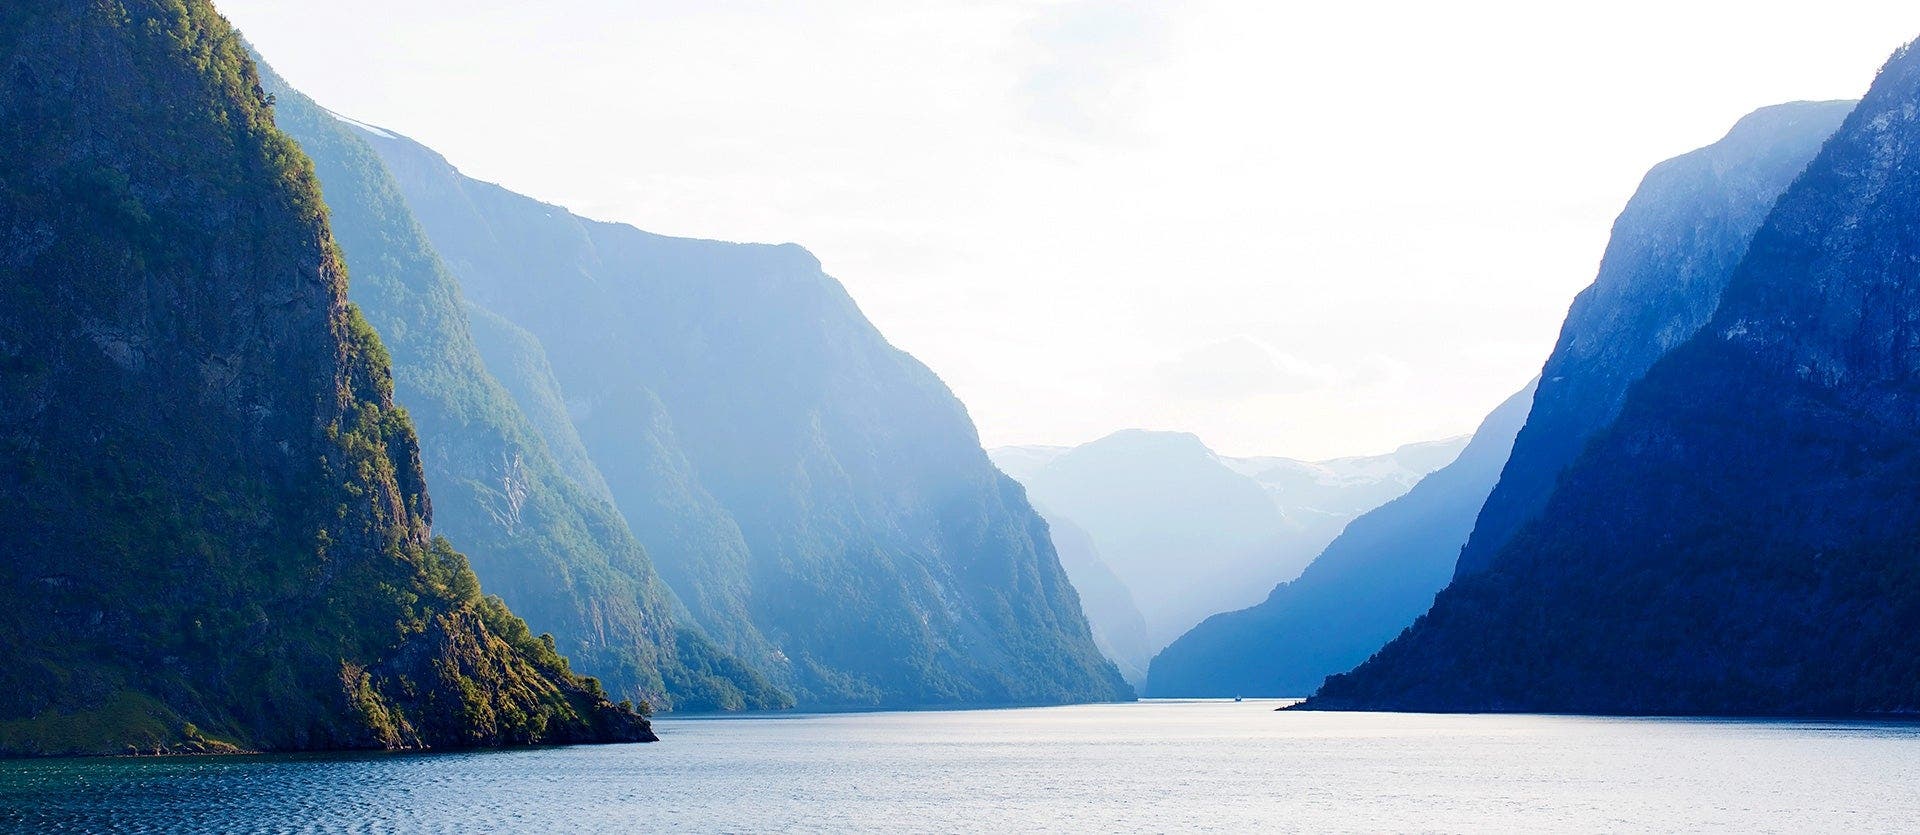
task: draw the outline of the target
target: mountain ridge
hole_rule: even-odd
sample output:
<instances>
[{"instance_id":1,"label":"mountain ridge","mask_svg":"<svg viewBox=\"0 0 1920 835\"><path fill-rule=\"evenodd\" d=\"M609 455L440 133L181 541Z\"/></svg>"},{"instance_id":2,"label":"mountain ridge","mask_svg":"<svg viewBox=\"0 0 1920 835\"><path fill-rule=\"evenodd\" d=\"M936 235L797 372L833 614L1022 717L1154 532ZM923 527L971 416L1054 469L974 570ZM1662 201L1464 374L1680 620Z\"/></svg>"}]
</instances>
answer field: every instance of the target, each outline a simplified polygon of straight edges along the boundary
<instances>
[{"instance_id":1,"label":"mountain ridge","mask_svg":"<svg viewBox=\"0 0 1920 835\"><path fill-rule=\"evenodd\" d=\"M811 706L1033 703L1131 698L1131 690L1096 648L1045 529L1018 487L990 466L964 408L926 367L885 341L813 256L797 245L734 244L670 237L574 216L563 209L464 177L442 156L393 132L365 136L386 162L430 238L459 280L477 320L489 313L535 338L554 371L566 415L662 576L708 635Z\"/></svg>"},{"instance_id":2,"label":"mountain ridge","mask_svg":"<svg viewBox=\"0 0 1920 835\"><path fill-rule=\"evenodd\" d=\"M743 663L722 653L701 633L678 622L673 597L604 491L604 479L560 437L550 439L536 430L507 389L493 376L472 333L461 290L415 221L386 168L359 132L373 129L324 109L261 64L263 86L275 99L276 118L314 161L343 257L355 277L348 292L383 338L393 362L396 399L407 408L421 437L424 470L438 505L437 529L459 541L480 578L538 630L552 633L575 666L593 673L618 696L664 710L768 709L790 706L791 700ZM533 387L551 382L525 379L540 369L515 367L516 380ZM572 454L564 471L552 451L554 443Z\"/></svg>"},{"instance_id":3,"label":"mountain ridge","mask_svg":"<svg viewBox=\"0 0 1920 835\"><path fill-rule=\"evenodd\" d=\"M1313 463L1276 457L1238 458L1217 454L1191 433L1124 429L1078 447L1001 447L988 452L1002 470L1016 476L1053 527L1087 532L1088 546L1122 583L1135 605L1125 606L1116 594L1101 594L1098 611L1088 611L1098 631L1127 635L1133 614L1144 615L1149 628L1144 650L1118 660L1125 666L1144 671L1152 654L1210 615L1257 604L1259 590L1293 578L1352 518L1406 492L1424 473L1418 467L1443 465L1465 442L1458 438L1408 444L1380 456L1352 456Z\"/></svg>"},{"instance_id":4,"label":"mountain ridge","mask_svg":"<svg viewBox=\"0 0 1920 835\"><path fill-rule=\"evenodd\" d=\"M1853 102L1793 102L1762 108L1742 118L1716 143L1663 162L1650 171L1619 217L1595 282L1574 300L1544 374L1536 406L1460 560L1459 573L1479 571L1494 552L1543 506L1562 470L1617 414L1628 387L1664 354L1703 326L1718 304L1721 291L1776 199L1803 169L1853 106Z\"/></svg>"},{"instance_id":5,"label":"mountain ridge","mask_svg":"<svg viewBox=\"0 0 1920 835\"><path fill-rule=\"evenodd\" d=\"M1920 364L1905 321L1920 304L1920 245L1910 233L1920 198L1920 54L1908 47L1893 55L1866 96L1772 208L1734 272L1709 322L1662 358L1629 390L1618 416L1567 469L1541 515L1520 529L1482 570L1457 580L1414 627L1353 672L1329 679L1307 708L1809 716L1912 715L1920 710L1920 663L1905 648L1920 620L1920 580L1910 554L1920 523L1908 489L1920 465L1920 436L1913 407Z\"/></svg>"},{"instance_id":6,"label":"mountain ridge","mask_svg":"<svg viewBox=\"0 0 1920 835\"><path fill-rule=\"evenodd\" d=\"M1145 697L1296 697L1314 692L1326 676L1353 668L1420 616L1452 575L1457 556L1532 404L1536 381L1494 408L1456 459L1423 478L1409 492L1355 518L1295 579L1277 585L1264 601L1250 608L1213 615L1154 656L1143 691Z\"/></svg>"},{"instance_id":7,"label":"mountain ridge","mask_svg":"<svg viewBox=\"0 0 1920 835\"><path fill-rule=\"evenodd\" d=\"M388 352L346 295L347 279L308 158L275 125L267 95L236 34L205 0L120 0L86 4L27 0L0 8L0 208L0 324L0 492L13 516L0 538L0 751L13 756L356 748L407 749L654 739L646 719L611 700L478 584L462 555L430 531L432 509L409 416L393 403Z\"/></svg>"}]
</instances>

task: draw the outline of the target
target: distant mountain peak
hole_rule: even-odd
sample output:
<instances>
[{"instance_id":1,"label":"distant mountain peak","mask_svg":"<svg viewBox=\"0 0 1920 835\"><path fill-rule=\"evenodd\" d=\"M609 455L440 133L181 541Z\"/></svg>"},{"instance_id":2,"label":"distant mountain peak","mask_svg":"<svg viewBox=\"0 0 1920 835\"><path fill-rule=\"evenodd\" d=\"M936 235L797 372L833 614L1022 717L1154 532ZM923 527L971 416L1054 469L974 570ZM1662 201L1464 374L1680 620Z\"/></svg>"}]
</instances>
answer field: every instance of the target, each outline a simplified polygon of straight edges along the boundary
<instances>
[{"instance_id":1,"label":"distant mountain peak","mask_svg":"<svg viewBox=\"0 0 1920 835\"><path fill-rule=\"evenodd\" d=\"M1438 450L1415 451L1422 462L1445 458L1443 467L1423 477L1408 492L1355 518L1295 580L1278 585L1262 602L1245 609L1215 615L1180 637L1153 659L1142 694L1152 697L1301 696L1311 693L1327 675L1349 669L1416 619L1451 575L1455 559L1527 413L1534 392L1531 385L1495 408L1462 451L1454 439L1426 444ZM1420 445L1405 445L1393 455Z\"/></svg>"},{"instance_id":2,"label":"distant mountain peak","mask_svg":"<svg viewBox=\"0 0 1920 835\"><path fill-rule=\"evenodd\" d=\"M1134 449L1189 453L1198 452L1210 455L1214 452L1195 433L1173 430L1159 430L1131 428L1116 431L1096 440L1071 449L1077 450L1093 447L1122 447Z\"/></svg>"},{"instance_id":3,"label":"distant mountain peak","mask_svg":"<svg viewBox=\"0 0 1920 835\"><path fill-rule=\"evenodd\" d=\"M369 138L488 332L535 349L547 384L519 389L553 436L596 465L607 493L691 617L723 650L762 670L803 706L901 706L1089 701L1130 697L1131 689L1097 648L1043 523L1016 484L992 468L963 406L928 368L887 341L812 253L795 244L741 244L653 234L621 223L600 222L463 175L440 155L408 139Z\"/></svg>"},{"instance_id":4,"label":"distant mountain peak","mask_svg":"<svg viewBox=\"0 0 1920 835\"><path fill-rule=\"evenodd\" d=\"M1076 447L1002 447L989 452L996 465L1023 484L1055 527L1085 530L1087 542L1073 547L1092 553L1127 587L1134 605L1121 605L1120 595L1102 592L1088 608L1096 629L1118 634L1135 617L1145 617L1151 651L1210 614L1253 603L1272 584L1291 578L1352 518L1406 492L1414 483L1458 454L1464 438L1407 444L1389 454L1309 462L1280 458L1233 458L1216 454L1193 432L1128 429ZM1135 668L1144 666L1145 657L1121 659Z\"/></svg>"}]
</instances>

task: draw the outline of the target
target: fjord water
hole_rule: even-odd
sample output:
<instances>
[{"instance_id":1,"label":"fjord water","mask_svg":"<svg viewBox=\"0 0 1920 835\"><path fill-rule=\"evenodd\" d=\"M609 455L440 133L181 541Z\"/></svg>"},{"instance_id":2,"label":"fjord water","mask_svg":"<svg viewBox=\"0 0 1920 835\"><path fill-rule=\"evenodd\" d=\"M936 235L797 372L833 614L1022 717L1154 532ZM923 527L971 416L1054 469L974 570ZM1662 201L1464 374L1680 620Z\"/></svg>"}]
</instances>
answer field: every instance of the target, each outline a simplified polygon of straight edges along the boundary
<instances>
[{"instance_id":1,"label":"fjord water","mask_svg":"<svg viewBox=\"0 0 1920 835\"><path fill-rule=\"evenodd\" d=\"M1865 831L1905 829L1920 817L1920 726L1898 723L1721 721L1522 716L1274 712L1275 702L1149 702L1129 704L960 712L910 712L661 720L662 743L420 755L387 754L12 761L0 763L0 827L31 831L202 832L297 832L916 831L1127 831L1293 829L1320 831L1604 830Z\"/></svg>"}]
</instances>

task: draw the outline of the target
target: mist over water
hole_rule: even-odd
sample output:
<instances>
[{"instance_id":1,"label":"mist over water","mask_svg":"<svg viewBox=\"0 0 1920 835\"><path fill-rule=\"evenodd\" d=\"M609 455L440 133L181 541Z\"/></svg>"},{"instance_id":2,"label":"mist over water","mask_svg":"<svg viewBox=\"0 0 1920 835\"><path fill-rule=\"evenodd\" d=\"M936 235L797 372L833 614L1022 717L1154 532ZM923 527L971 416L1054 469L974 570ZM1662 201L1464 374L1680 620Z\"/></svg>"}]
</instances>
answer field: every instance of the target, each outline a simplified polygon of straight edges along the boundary
<instances>
[{"instance_id":1,"label":"mist over water","mask_svg":"<svg viewBox=\"0 0 1920 835\"><path fill-rule=\"evenodd\" d=\"M1138 703L1010 710L664 719L659 744L418 755L348 755L12 761L0 765L0 829L34 831L301 833L311 832L908 831L1346 831L1633 830L1779 832L1900 830L1920 819L1920 724L1726 721L1517 716L1274 712L1275 701Z\"/></svg>"}]
</instances>

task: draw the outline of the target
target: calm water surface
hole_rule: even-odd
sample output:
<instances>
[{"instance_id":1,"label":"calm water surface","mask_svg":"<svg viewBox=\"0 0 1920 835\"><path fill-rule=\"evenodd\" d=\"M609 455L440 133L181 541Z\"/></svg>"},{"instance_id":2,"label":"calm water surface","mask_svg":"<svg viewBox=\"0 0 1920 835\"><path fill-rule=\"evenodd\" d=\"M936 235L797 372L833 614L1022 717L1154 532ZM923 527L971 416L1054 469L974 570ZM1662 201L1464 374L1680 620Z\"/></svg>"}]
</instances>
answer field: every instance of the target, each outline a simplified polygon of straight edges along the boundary
<instances>
[{"instance_id":1,"label":"calm water surface","mask_svg":"<svg viewBox=\"0 0 1920 835\"><path fill-rule=\"evenodd\" d=\"M19 831L100 831L142 833L781 831L1463 831L1516 830L1913 831L1920 826L1920 726L1902 724L1643 720L1544 717L1275 713L1271 702L1169 702L991 711L816 715L658 721L661 744L432 755L286 756L0 762L0 826Z\"/></svg>"}]
</instances>

